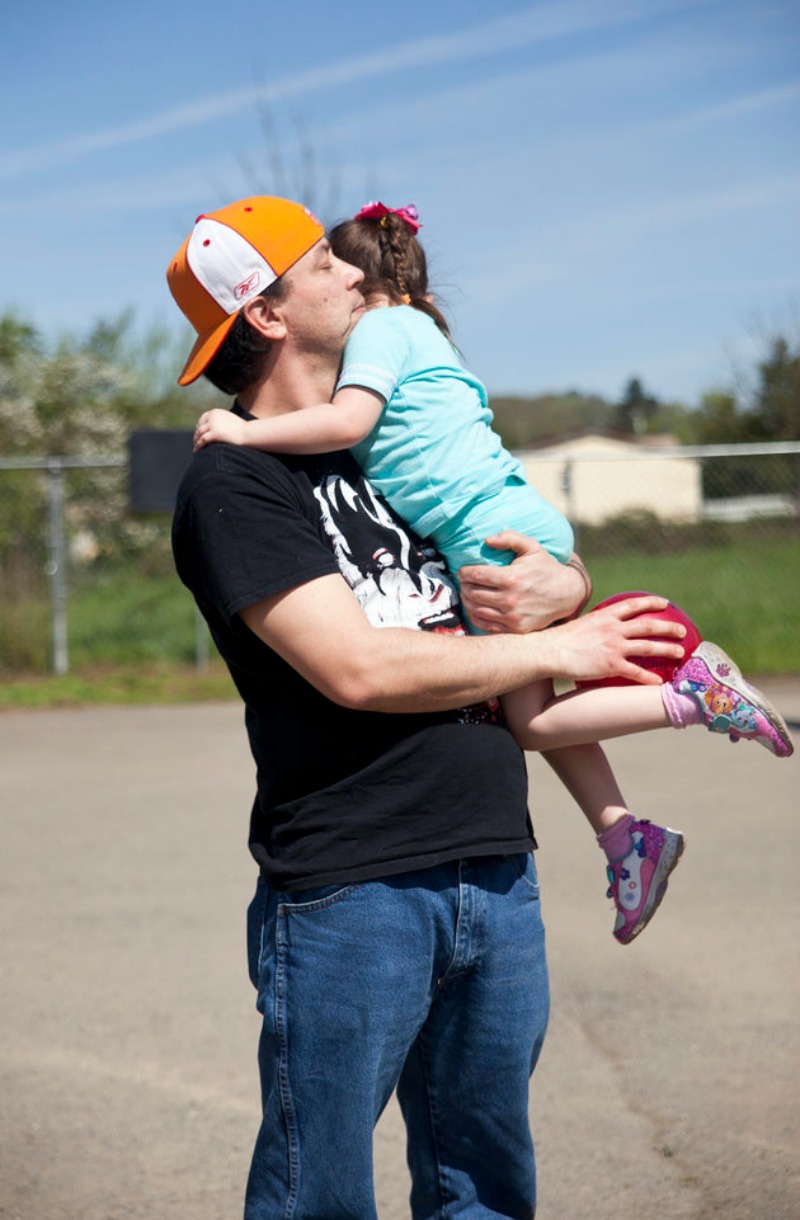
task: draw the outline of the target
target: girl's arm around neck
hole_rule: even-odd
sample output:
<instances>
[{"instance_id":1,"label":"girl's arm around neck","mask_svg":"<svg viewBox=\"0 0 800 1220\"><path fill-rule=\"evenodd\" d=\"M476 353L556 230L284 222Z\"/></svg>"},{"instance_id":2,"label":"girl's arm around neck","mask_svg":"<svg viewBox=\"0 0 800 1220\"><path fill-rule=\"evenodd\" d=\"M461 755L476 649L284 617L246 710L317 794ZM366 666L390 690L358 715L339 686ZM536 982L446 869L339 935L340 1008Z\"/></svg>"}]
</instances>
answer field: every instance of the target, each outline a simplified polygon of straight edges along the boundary
<instances>
[{"instance_id":1,"label":"girl's arm around neck","mask_svg":"<svg viewBox=\"0 0 800 1220\"><path fill-rule=\"evenodd\" d=\"M246 421L228 411L216 409L205 413L199 420L195 432L194 445L195 451L214 441L222 441L278 453L313 454L332 452L351 447L368 436L378 421L384 406L384 399L374 391L356 386L347 386L336 393L332 403L322 403L280 415Z\"/></svg>"}]
</instances>

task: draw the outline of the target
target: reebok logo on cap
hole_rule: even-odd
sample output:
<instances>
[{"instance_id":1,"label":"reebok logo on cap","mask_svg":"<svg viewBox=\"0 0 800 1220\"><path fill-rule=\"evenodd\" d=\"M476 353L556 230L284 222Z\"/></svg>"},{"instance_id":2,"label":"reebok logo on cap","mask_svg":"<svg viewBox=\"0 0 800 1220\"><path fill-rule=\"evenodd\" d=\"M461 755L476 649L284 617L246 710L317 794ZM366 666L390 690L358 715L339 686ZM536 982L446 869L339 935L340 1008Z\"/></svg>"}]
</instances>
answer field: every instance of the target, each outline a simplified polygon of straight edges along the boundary
<instances>
[{"instance_id":1,"label":"reebok logo on cap","mask_svg":"<svg viewBox=\"0 0 800 1220\"><path fill-rule=\"evenodd\" d=\"M251 292L260 290L261 284L261 278L258 272L254 272L254 274L237 286L234 290L234 296L237 301L243 301Z\"/></svg>"}]
</instances>

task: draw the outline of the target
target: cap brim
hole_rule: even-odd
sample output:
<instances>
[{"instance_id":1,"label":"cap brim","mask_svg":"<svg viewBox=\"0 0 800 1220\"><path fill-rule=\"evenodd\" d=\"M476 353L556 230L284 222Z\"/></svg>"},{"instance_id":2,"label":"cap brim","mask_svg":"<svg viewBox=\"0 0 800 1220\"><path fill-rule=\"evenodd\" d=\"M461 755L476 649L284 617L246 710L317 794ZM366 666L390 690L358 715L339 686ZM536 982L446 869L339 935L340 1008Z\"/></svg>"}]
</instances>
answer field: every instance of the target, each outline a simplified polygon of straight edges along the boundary
<instances>
[{"instance_id":1,"label":"cap brim","mask_svg":"<svg viewBox=\"0 0 800 1220\"><path fill-rule=\"evenodd\" d=\"M240 312L238 311L223 320L218 326L198 337L194 344L181 374L178 379L178 385L185 386L191 384L203 373L223 343Z\"/></svg>"}]
</instances>

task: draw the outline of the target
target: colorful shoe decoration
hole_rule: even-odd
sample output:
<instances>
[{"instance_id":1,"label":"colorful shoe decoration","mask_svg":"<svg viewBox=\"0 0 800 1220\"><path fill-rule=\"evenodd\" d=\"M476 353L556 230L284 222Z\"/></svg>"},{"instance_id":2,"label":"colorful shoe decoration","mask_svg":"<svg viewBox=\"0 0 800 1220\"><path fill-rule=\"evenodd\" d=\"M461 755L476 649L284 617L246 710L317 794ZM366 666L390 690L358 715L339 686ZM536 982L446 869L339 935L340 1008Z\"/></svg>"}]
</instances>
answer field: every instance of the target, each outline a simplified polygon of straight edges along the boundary
<instances>
[{"instance_id":1,"label":"colorful shoe decoration","mask_svg":"<svg viewBox=\"0 0 800 1220\"><path fill-rule=\"evenodd\" d=\"M622 944L627 944L643 931L654 915L666 892L669 876L677 864L684 850L684 839L681 833L644 820L636 820L630 828L634 847L628 855L617 861L610 862L607 867L607 874L610 885L606 895L614 901L618 913L612 935Z\"/></svg>"},{"instance_id":2,"label":"colorful shoe decoration","mask_svg":"<svg viewBox=\"0 0 800 1220\"><path fill-rule=\"evenodd\" d=\"M703 723L712 732L726 733L734 743L742 738L756 741L779 757L788 757L795 751L788 729L780 714L760 691L746 682L738 668L722 649L705 640L675 673L672 682L678 692L691 695L699 707Z\"/></svg>"}]
</instances>

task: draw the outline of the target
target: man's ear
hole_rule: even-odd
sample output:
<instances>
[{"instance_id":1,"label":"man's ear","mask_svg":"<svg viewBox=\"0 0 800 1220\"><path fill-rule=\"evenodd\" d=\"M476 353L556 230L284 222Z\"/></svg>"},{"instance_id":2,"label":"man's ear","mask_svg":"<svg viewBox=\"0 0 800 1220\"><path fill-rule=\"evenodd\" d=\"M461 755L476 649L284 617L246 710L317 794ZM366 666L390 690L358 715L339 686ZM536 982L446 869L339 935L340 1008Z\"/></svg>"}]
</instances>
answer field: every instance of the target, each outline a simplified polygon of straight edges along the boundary
<instances>
[{"instance_id":1,"label":"man's ear","mask_svg":"<svg viewBox=\"0 0 800 1220\"><path fill-rule=\"evenodd\" d=\"M259 295L246 302L242 309L242 313L253 328L267 340L272 341L286 337L286 328L280 308L280 302L269 299Z\"/></svg>"}]
</instances>

